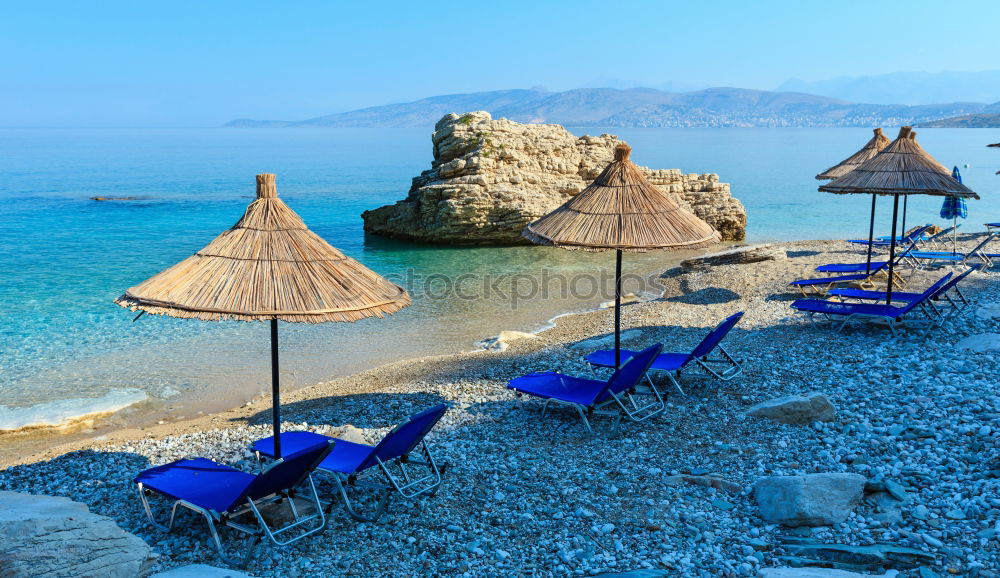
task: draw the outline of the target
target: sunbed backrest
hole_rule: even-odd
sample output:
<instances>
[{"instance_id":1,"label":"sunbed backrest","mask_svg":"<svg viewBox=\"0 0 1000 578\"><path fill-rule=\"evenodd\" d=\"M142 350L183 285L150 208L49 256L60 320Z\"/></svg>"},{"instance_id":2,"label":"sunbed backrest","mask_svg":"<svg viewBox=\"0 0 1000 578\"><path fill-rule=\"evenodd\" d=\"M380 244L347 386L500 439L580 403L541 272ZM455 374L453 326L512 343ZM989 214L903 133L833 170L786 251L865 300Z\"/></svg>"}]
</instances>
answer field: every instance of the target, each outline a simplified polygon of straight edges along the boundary
<instances>
[{"instance_id":1,"label":"sunbed backrest","mask_svg":"<svg viewBox=\"0 0 1000 578\"><path fill-rule=\"evenodd\" d=\"M662 350L662 344L657 343L637 353L613 373L608 382L607 390L616 394L626 391L636 386L642 379Z\"/></svg>"},{"instance_id":2,"label":"sunbed backrest","mask_svg":"<svg viewBox=\"0 0 1000 578\"><path fill-rule=\"evenodd\" d=\"M932 285L920 295L920 297L908 303L904 306L900 308L899 314L902 315L928 299L939 291L943 285L947 284L952 277L954 273L948 273Z\"/></svg>"},{"instance_id":3,"label":"sunbed backrest","mask_svg":"<svg viewBox=\"0 0 1000 578\"><path fill-rule=\"evenodd\" d=\"M396 426L381 440L367 459L358 468L358 472L376 465L376 457L384 461L395 459L412 451L437 423L441 418L448 407L444 404L439 404L411 416L404 422Z\"/></svg>"},{"instance_id":4,"label":"sunbed backrest","mask_svg":"<svg viewBox=\"0 0 1000 578\"><path fill-rule=\"evenodd\" d=\"M978 263L970 266L964 271L958 275L953 277L949 282L939 288L937 294L932 296L933 297L943 294L950 290L954 287L966 277L975 271L977 271L983 267L983 265Z\"/></svg>"},{"instance_id":5,"label":"sunbed backrest","mask_svg":"<svg viewBox=\"0 0 1000 578\"><path fill-rule=\"evenodd\" d=\"M253 481L248 487L244 496L240 497L230 508L231 509L241 504L245 496L255 500L272 494L279 491L294 488L308 476L330 452L333 446L333 442L323 441L288 456L276 462Z\"/></svg>"},{"instance_id":6,"label":"sunbed backrest","mask_svg":"<svg viewBox=\"0 0 1000 578\"><path fill-rule=\"evenodd\" d=\"M722 340L742 317L745 312L738 312L725 319L696 346L692 352L692 356L696 358L701 358L710 353Z\"/></svg>"},{"instance_id":7,"label":"sunbed backrest","mask_svg":"<svg viewBox=\"0 0 1000 578\"><path fill-rule=\"evenodd\" d=\"M973 256L987 245L995 237L996 233L991 233L986 236L986 238L982 241L974 248L967 253L966 254L966 258Z\"/></svg>"}]
</instances>

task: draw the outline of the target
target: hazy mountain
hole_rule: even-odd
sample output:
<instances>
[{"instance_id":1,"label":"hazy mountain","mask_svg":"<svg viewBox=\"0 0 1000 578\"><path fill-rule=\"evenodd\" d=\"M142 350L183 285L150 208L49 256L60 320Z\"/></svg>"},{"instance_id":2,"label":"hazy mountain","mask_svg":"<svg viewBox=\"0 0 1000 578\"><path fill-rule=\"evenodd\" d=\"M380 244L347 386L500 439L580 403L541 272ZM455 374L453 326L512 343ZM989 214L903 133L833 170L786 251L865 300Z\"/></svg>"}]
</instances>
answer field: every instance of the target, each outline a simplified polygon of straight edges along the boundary
<instances>
[{"instance_id":1,"label":"hazy mountain","mask_svg":"<svg viewBox=\"0 0 1000 578\"><path fill-rule=\"evenodd\" d=\"M995 102L1000 100L1000 70L976 72L902 72L871 76L843 77L828 80L809 82L796 79L790 79L778 87L776 91L788 91L803 92L858 102L882 104L906 104L911 105L931 103L964 102Z\"/></svg>"},{"instance_id":2,"label":"hazy mountain","mask_svg":"<svg viewBox=\"0 0 1000 578\"><path fill-rule=\"evenodd\" d=\"M790 92L775 92L735 88L714 88L684 93L668 92L650 88L615 89L609 88L583 88L553 93L543 89L522 89L429 97L413 102L371 107L299 121L260 121L241 119L230 122L227 126L250 127L288 126L301 127L432 127L445 113L487 110L495 117L503 117L520 122L555 123L572 126L616 127L759 126L861 126L915 124L948 117L989 112L988 105L976 103L958 103L920 106L860 104L818 95Z\"/></svg>"},{"instance_id":3,"label":"hazy mountain","mask_svg":"<svg viewBox=\"0 0 1000 578\"><path fill-rule=\"evenodd\" d=\"M965 128L1000 128L1000 113L988 113L964 115L923 123L919 126L928 127ZM1000 111L1000 102L989 107L990 109Z\"/></svg>"}]
</instances>

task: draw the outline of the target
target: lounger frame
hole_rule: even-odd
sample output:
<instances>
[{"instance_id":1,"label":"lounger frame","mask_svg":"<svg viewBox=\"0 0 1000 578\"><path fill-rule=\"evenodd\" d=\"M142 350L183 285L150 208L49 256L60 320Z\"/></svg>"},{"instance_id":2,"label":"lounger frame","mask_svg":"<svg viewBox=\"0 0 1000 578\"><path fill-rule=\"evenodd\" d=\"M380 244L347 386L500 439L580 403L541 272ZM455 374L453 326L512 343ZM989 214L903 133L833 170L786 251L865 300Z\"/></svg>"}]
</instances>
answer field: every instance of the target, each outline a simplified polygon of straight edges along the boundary
<instances>
[{"instance_id":1,"label":"lounger frame","mask_svg":"<svg viewBox=\"0 0 1000 578\"><path fill-rule=\"evenodd\" d=\"M145 512L150 522L157 528L167 533L173 530L178 508L182 507L201 515L207 522L212 540L221 559L229 565L244 568L250 563L261 539L266 536L276 546L286 546L323 530L327 524L324 510L311 475L306 476L308 492L306 496L316 513L304 516L300 514L295 505L295 499L300 493L293 490L280 492L257 500L246 498L246 504L230 512L219 512L201 507L182 499L175 500L170 510L170 516L166 523L159 522L154 515L148 497L155 495L167 499L171 498L145 486L141 481L137 483L138 492ZM217 527L219 524L247 535L246 551L240 561L226 555ZM280 528L272 529L260 511L259 507L283 502L287 505L292 514L294 522ZM235 521L236 519L252 513L257 523L256 527ZM290 538L282 539L278 536L297 528L299 532ZM319 521L311 527L302 528L314 520ZM277 465L277 460L271 466Z\"/></svg>"}]
</instances>

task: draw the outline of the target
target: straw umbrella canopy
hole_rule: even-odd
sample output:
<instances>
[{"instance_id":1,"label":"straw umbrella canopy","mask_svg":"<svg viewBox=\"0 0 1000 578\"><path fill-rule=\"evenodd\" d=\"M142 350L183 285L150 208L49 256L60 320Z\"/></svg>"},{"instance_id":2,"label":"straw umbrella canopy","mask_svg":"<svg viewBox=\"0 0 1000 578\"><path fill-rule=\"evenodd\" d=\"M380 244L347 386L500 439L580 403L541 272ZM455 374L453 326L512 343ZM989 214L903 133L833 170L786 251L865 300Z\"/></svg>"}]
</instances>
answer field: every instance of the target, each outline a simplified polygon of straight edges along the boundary
<instances>
[{"instance_id":1,"label":"straw umbrella canopy","mask_svg":"<svg viewBox=\"0 0 1000 578\"><path fill-rule=\"evenodd\" d=\"M248 207L240 220L197 253L126 291L115 302L124 307L146 313L204 320L270 321L271 334L273 423L276 456L280 458L280 400L278 370L278 321L316 323L332 321L351 322L368 317L382 317L410 305L410 297L404 290L345 255L308 229L300 217L277 197L274 174L258 174L257 179L257 198Z\"/></svg>"},{"instance_id":2,"label":"straw umbrella canopy","mask_svg":"<svg viewBox=\"0 0 1000 578\"><path fill-rule=\"evenodd\" d=\"M816 180L832 180L845 175L872 158L882 150L891 142L884 134L881 128L875 128L873 137L859 150L836 165L815 176ZM874 239L874 226L877 195L873 194L870 213L870 229L867 256L867 272L870 268Z\"/></svg>"},{"instance_id":3,"label":"straw umbrella canopy","mask_svg":"<svg viewBox=\"0 0 1000 578\"><path fill-rule=\"evenodd\" d=\"M980 198L977 194L951 176L951 172L924 150L917 142L911 126L903 126L895 140L876 155L850 172L820 187L819 191L840 194L859 194L892 195L894 199L889 264L889 282L887 292L887 304L891 301L898 212L900 196L919 195L953 196L964 198Z\"/></svg>"},{"instance_id":4,"label":"straw umbrella canopy","mask_svg":"<svg viewBox=\"0 0 1000 578\"><path fill-rule=\"evenodd\" d=\"M638 168L629 159L631 148L622 142L615 148L614 159L588 187L552 212L531 223L523 230L522 235L533 243L587 251L616 250L615 319L615 366L620 366L620 323L622 251L641 252L657 249L699 248L718 242L721 236L712 226L682 208L666 193L649 183Z\"/></svg>"},{"instance_id":5,"label":"straw umbrella canopy","mask_svg":"<svg viewBox=\"0 0 1000 578\"><path fill-rule=\"evenodd\" d=\"M873 129L874 136L859 150L836 165L815 176L816 180L830 180L838 178L847 174L875 156L879 152L889 145L891 141L884 134L881 128Z\"/></svg>"}]
</instances>

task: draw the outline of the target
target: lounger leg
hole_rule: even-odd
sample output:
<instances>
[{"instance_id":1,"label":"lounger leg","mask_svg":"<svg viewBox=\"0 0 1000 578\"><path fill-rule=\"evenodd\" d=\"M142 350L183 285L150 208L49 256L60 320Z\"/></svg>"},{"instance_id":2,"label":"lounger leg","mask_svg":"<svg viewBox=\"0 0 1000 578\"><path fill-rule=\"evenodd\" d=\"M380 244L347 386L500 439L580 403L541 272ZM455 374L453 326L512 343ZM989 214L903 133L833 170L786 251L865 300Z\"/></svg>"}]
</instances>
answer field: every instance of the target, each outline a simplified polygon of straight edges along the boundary
<instances>
[{"instance_id":1,"label":"lounger leg","mask_svg":"<svg viewBox=\"0 0 1000 578\"><path fill-rule=\"evenodd\" d=\"M576 405L574 403L574 406L577 410L587 430L591 435L595 435L593 430L590 424L585 411L582 406Z\"/></svg>"},{"instance_id":2,"label":"lounger leg","mask_svg":"<svg viewBox=\"0 0 1000 578\"><path fill-rule=\"evenodd\" d=\"M251 555L255 552L257 543L259 542L260 537L259 533L251 534L248 540L250 542L249 547L241 562L227 556L223 546L215 523L211 516L208 512L202 511L200 512L205 519L209 527L212 540L218 552L220 558L229 566L241 568L246 568L251 559Z\"/></svg>"},{"instance_id":3,"label":"lounger leg","mask_svg":"<svg viewBox=\"0 0 1000 578\"><path fill-rule=\"evenodd\" d=\"M169 519L167 525L157 522L151 510L143 485L140 483L138 486L139 495L148 519L153 526L162 531L167 532L172 531L173 526L176 515L177 509L181 504L181 501L175 501L172 506Z\"/></svg>"},{"instance_id":4,"label":"lounger leg","mask_svg":"<svg viewBox=\"0 0 1000 578\"><path fill-rule=\"evenodd\" d=\"M680 385L678 379L674 378L673 372L667 371L666 374L668 378L680 394L685 397L689 397L687 395ZM679 371L678 374L679 377Z\"/></svg>"},{"instance_id":5,"label":"lounger leg","mask_svg":"<svg viewBox=\"0 0 1000 578\"><path fill-rule=\"evenodd\" d=\"M358 521L365 522L376 522L386 508L391 497L390 493L387 489L381 492L382 496L379 500L374 513L368 516L360 514L355 508L347 493L347 488L338 475L333 476L339 492L345 509L350 517Z\"/></svg>"}]
</instances>

